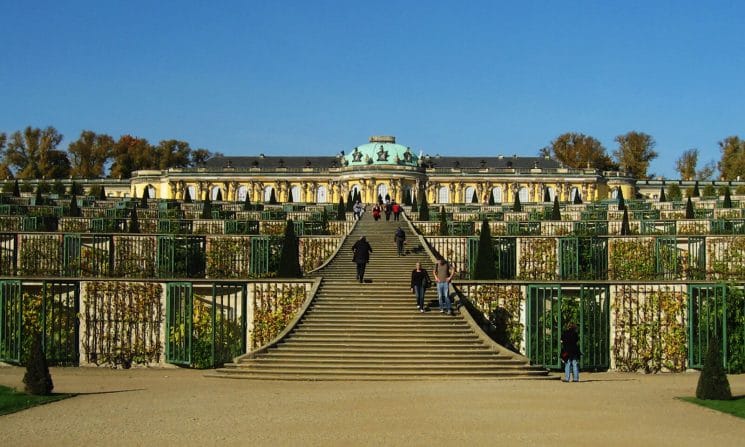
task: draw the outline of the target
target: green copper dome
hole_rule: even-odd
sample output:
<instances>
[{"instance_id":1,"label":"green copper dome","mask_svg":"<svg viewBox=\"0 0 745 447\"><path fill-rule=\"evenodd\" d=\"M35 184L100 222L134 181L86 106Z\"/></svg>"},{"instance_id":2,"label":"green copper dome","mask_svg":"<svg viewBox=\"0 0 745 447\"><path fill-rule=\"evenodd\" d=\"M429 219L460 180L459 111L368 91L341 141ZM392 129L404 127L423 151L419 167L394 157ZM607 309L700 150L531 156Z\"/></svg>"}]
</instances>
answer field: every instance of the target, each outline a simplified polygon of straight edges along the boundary
<instances>
[{"instance_id":1,"label":"green copper dome","mask_svg":"<svg viewBox=\"0 0 745 447\"><path fill-rule=\"evenodd\" d=\"M370 142L356 147L350 153L343 155L343 165L348 166L385 165L417 166L418 162L417 157L410 148L396 143L394 136L374 136L370 138Z\"/></svg>"}]
</instances>

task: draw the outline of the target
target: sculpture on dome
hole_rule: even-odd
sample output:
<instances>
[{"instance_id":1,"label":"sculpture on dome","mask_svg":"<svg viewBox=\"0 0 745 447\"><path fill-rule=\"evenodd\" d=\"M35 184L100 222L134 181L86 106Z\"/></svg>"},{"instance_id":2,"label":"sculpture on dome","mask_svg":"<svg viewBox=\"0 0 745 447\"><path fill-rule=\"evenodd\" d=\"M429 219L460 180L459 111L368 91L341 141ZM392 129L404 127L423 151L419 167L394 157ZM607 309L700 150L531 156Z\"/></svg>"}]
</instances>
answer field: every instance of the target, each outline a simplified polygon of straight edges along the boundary
<instances>
[{"instance_id":1,"label":"sculpture on dome","mask_svg":"<svg viewBox=\"0 0 745 447\"><path fill-rule=\"evenodd\" d=\"M388 161L388 151L385 151L384 146L380 145L379 151L377 153L377 161Z\"/></svg>"},{"instance_id":2,"label":"sculpture on dome","mask_svg":"<svg viewBox=\"0 0 745 447\"><path fill-rule=\"evenodd\" d=\"M351 153L354 162L358 162L362 161L363 152L359 151L359 148L355 147L355 148L352 154Z\"/></svg>"}]
</instances>

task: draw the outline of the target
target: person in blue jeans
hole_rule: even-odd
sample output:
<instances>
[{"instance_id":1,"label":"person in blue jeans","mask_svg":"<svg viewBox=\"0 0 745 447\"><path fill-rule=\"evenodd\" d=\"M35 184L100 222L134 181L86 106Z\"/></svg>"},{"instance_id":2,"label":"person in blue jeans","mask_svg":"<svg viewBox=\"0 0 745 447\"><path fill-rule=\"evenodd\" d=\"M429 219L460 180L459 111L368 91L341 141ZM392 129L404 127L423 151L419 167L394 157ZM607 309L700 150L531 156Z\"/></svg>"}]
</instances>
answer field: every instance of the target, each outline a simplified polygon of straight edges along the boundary
<instances>
[{"instance_id":1,"label":"person in blue jeans","mask_svg":"<svg viewBox=\"0 0 745 447\"><path fill-rule=\"evenodd\" d=\"M561 340L562 344L562 358L566 357L565 360L565 382L569 382L570 380L571 373L573 373L573 382L579 382L579 368L578 364L581 353L579 346L579 336L577 330L577 326L574 322L570 322L567 326L567 328L562 334Z\"/></svg>"},{"instance_id":2,"label":"person in blue jeans","mask_svg":"<svg viewBox=\"0 0 745 447\"><path fill-rule=\"evenodd\" d=\"M420 262L416 262L415 268L411 274L411 290L415 295L417 299L417 308L423 314L426 310L424 300L427 284L429 281L426 270L422 269Z\"/></svg>"},{"instance_id":3,"label":"person in blue jeans","mask_svg":"<svg viewBox=\"0 0 745 447\"><path fill-rule=\"evenodd\" d=\"M449 297L449 285L454 274L454 270L444 258L440 257L436 263L433 271L437 288L439 304L441 313L453 314Z\"/></svg>"}]
</instances>

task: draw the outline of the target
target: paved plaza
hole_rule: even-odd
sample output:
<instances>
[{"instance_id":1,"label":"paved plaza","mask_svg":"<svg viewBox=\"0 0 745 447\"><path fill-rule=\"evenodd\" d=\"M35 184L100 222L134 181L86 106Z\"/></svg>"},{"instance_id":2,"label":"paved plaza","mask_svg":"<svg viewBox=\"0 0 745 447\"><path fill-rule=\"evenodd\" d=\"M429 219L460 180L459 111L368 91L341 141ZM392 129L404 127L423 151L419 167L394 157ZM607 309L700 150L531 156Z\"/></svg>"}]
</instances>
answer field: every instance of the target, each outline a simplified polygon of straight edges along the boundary
<instances>
[{"instance_id":1,"label":"paved plaza","mask_svg":"<svg viewBox=\"0 0 745 447\"><path fill-rule=\"evenodd\" d=\"M261 381L206 378L203 371L180 369L141 369L121 370L82 368L52 368L56 392L80 393L75 398L0 417L0 432L5 446L71 445L391 445L412 446L453 445L532 445L543 443L571 445L646 446L699 446L704 445L741 446L745 437L745 421L675 399L674 397L694 394L698 373L648 375L613 373L583 374L584 383L570 384L552 380L460 380L328 382ZM0 368L0 385L22 387L23 368ZM745 375L729 377L734 395L745 395Z\"/></svg>"}]
</instances>

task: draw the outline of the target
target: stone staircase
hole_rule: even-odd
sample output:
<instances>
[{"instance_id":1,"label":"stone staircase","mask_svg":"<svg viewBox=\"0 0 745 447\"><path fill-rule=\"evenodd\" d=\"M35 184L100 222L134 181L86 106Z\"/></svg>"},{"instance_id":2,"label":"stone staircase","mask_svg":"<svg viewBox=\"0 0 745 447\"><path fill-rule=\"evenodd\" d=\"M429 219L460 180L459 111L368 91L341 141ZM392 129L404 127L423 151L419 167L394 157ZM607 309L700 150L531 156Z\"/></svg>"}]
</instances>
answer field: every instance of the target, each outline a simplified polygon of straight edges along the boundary
<instances>
[{"instance_id":1,"label":"stone staircase","mask_svg":"<svg viewBox=\"0 0 745 447\"><path fill-rule=\"evenodd\" d=\"M365 213L334 259L313 275L323 278L315 298L295 328L277 344L264 352L247 354L210 375L229 378L304 380L393 380L433 378L545 378L549 375L545 369L530 367L526 359L489 340L462 309L451 316L440 313L434 288L427 291L426 300L430 303L429 312L418 312L414 295L410 291L410 273L417 261L430 272L434 264L407 221L374 221L370 213ZM364 285L357 282L351 247L364 234L374 250L367 268ZM399 224L407 234L407 253L399 258L393 238Z\"/></svg>"}]
</instances>

